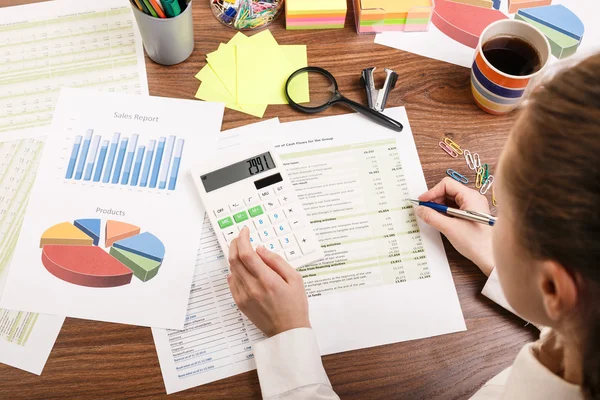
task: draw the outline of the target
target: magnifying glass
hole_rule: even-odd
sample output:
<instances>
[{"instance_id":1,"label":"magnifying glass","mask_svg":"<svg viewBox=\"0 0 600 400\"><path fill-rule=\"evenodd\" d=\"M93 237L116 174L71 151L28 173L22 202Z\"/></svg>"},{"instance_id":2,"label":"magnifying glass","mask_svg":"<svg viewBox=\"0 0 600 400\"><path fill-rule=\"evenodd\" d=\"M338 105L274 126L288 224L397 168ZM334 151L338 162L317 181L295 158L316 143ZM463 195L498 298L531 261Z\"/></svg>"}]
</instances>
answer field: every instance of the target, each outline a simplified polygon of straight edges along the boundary
<instances>
[{"instance_id":1,"label":"magnifying glass","mask_svg":"<svg viewBox=\"0 0 600 400\"><path fill-rule=\"evenodd\" d=\"M368 118L374 122L400 133L403 129L403 125L399 122L383 114L364 106L345 97L339 92L337 83L333 75L323 68L315 67L306 67L298 70L291 75L286 84L286 96L291 107L298 111L310 114L315 114L324 111L335 104L343 104ZM299 89L306 86L308 82L310 89L310 98L307 97L305 91Z\"/></svg>"}]
</instances>

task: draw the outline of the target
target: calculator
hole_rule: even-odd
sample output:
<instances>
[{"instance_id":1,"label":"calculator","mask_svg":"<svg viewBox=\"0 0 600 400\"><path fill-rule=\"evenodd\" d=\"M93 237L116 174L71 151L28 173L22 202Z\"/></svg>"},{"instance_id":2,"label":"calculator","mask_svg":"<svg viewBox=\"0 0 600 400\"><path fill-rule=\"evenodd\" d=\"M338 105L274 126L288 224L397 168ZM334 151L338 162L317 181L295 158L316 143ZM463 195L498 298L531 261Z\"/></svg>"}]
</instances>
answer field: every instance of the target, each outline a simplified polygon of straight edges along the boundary
<instances>
[{"instance_id":1,"label":"calculator","mask_svg":"<svg viewBox=\"0 0 600 400\"><path fill-rule=\"evenodd\" d=\"M323 258L324 254L302 206L276 153L271 148L257 147L240 149L236 147L233 151L219 151L219 159L202 164L192 169L193 178L219 242L226 257L229 257L229 247L242 228L247 226L250 231L250 241L254 249L263 244L268 250L278 253L295 268L311 263Z\"/></svg>"}]
</instances>

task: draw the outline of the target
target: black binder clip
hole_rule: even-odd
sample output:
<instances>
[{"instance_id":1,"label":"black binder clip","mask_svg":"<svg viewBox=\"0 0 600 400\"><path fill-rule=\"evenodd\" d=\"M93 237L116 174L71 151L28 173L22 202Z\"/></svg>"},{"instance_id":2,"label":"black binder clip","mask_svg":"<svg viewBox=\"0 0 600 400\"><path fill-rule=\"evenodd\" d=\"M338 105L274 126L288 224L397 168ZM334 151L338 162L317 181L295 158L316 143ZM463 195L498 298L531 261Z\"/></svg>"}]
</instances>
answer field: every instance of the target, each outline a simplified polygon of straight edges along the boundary
<instances>
[{"instance_id":1,"label":"black binder clip","mask_svg":"<svg viewBox=\"0 0 600 400\"><path fill-rule=\"evenodd\" d=\"M381 112L385 109L391 90L395 88L398 78L398 74L392 70L385 68L384 70L387 75L383 88L379 90L375 88L374 75L375 67L365 69L362 71L361 82L366 90L369 107L376 111Z\"/></svg>"}]
</instances>

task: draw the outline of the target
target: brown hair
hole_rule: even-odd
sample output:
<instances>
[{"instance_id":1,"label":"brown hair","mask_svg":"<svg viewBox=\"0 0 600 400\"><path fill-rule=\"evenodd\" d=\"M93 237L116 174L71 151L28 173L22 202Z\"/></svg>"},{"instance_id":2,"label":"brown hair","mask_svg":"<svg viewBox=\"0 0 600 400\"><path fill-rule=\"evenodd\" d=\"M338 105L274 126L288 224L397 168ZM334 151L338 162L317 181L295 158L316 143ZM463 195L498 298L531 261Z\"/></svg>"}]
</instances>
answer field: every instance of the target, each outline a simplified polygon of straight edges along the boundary
<instances>
[{"instance_id":1,"label":"brown hair","mask_svg":"<svg viewBox=\"0 0 600 400\"><path fill-rule=\"evenodd\" d=\"M600 111L600 53L564 70L534 91L511 137L514 145L502 167L508 195L514 200L513 208L520 223L517 228L518 239L533 259L557 261L576 278L580 295L576 320L584 327L577 334L583 361L583 394L588 399L600 399Z\"/></svg>"}]
</instances>

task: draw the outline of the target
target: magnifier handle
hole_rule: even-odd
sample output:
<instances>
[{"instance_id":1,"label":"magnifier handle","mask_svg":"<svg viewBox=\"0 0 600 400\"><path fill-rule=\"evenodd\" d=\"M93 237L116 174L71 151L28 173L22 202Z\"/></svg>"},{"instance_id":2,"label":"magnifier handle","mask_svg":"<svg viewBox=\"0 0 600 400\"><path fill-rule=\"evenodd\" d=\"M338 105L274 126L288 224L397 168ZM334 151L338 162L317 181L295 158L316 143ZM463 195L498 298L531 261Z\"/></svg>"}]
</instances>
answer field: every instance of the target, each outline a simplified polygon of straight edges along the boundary
<instances>
[{"instance_id":1,"label":"magnifier handle","mask_svg":"<svg viewBox=\"0 0 600 400\"><path fill-rule=\"evenodd\" d=\"M361 114L375 122L383 126L393 130L400 133L403 129L403 125L399 122L379 112L373 110L351 100L344 97L338 101L347 105L357 112Z\"/></svg>"}]
</instances>

